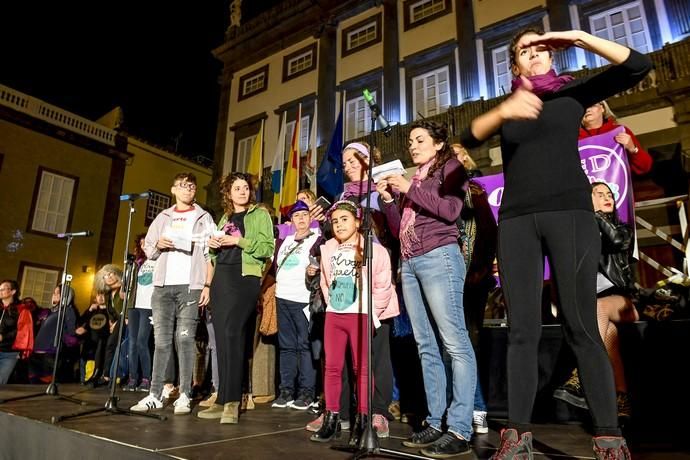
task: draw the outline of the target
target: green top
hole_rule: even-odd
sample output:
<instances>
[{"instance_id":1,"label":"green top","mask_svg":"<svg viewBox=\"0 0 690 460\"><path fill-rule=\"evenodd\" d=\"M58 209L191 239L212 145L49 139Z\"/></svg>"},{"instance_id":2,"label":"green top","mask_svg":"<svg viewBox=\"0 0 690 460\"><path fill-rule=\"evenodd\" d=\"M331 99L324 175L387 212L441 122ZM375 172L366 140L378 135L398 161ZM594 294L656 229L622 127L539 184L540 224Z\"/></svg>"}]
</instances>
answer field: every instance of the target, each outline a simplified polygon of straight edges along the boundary
<instances>
[{"instance_id":1,"label":"green top","mask_svg":"<svg viewBox=\"0 0 690 460\"><path fill-rule=\"evenodd\" d=\"M273 254L275 245L273 233L273 224L268 213L262 208L253 205L248 209L244 219L244 234L239 240L238 245L242 250L242 276L254 276L261 277L263 273L263 267ZM221 218L217 225L217 229L220 231L230 218L225 213ZM218 250L211 249L211 259L215 266Z\"/></svg>"}]
</instances>

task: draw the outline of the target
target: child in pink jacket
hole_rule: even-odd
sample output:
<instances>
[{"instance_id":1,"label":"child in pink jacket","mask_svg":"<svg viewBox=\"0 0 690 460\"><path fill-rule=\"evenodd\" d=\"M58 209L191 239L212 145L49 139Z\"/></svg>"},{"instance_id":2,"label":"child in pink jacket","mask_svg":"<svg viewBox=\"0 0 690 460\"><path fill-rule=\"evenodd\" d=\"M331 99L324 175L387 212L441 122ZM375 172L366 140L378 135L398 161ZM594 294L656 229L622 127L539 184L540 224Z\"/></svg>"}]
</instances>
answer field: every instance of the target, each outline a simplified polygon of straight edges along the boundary
<instances>
[{"instance_id":1,"label":"child in pink jacket","mask_svg":"<svg viewBox=\"0 0 690 460\"><path fill-rule=\"evenodd\" d=\"M324 337L325 357L325 375L324 380L326 411L321 428L311 437L311 441L326 442L340 435L339 409L341 388L341 376L348 342L350 347L356 381L358 409L355 425L352 429L352 436L358 437L367 423L368 354L366 337L367 325L367 288L366 269L362 270L364 240L358 231L361 223L361 208L349 201L343 200L335 203L331 208L328 216L331 222L334 236L321 246L321 287L326 305ZM378 327L381 320L399 315L398 301L391 279L391 263L387 250L378 243L373 243L372 289L374 326Z\"/></svg>"}]
</instances>

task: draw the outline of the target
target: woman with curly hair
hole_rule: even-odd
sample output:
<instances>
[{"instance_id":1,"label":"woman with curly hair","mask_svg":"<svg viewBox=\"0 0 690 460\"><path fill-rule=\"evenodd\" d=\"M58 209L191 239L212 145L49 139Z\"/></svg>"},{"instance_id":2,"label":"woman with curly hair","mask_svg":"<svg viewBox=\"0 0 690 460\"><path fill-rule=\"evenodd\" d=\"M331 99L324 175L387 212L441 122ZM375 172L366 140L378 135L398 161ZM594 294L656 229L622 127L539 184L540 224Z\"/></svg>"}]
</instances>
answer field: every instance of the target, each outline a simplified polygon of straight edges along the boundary
<instances>
[{"instance_id":1,"label":"woman with curly hair","mask_svg":"<svg viewBox=\"0 0 690 460\"><path fill-rule=\"evenodd\" d=\"M458 229L456 223L463 205L467 175L451 147L446 126L430 121L423 120L413 123L408 140L408 150L417 169L411 182L401 175L389 176L378 182L377 189L384 201L384 211L394 235L399 235L401 251L402 290L421 361L429 414L426 428L413 434L403 445L421 448L424 455L438 458L470 452L469 442L472 432L473 403L476 381L476 366L475 357L465 324L463 304L463 286L465 275L465 266L458 242ZM447 405L446 372L442 356L444 348L450 356L452 365L452 401ZM447 408L447 433L442 432L442 419ZM398 204L393 198L399 192Z\"/></svg>"},{"instance_id":2,"label":"woman with curly hair","mask_svg":"<svg viewBox=\"0 0 690 460\"><path fill-rule=\"evenodd\" d=\"M242 385L246 367L244 363L246 336L253 333L254 325L250 321L258 300L263 269L274 252L273 226L269 213L256 205L250 177L243 173L234 172L227 175L221 182L220 188L225 212L218 223L216 231L208 241L215 267L211 287L211 310L216 339L219 380L218 395L213 405L197 414L200 419L219 419L222 424L238 424L239 409L242 398Z\"/></svg>"}]
</instances>

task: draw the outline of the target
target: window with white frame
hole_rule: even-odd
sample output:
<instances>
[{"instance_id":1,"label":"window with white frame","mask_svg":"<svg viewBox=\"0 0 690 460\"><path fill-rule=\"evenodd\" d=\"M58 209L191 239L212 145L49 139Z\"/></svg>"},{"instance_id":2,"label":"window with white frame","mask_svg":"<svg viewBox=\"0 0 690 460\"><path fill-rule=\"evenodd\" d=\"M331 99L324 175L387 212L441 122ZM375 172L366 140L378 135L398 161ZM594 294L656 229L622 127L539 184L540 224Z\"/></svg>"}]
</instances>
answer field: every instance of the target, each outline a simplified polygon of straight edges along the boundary
<instances>
[{"instance_id":1,"label":"window with white frame","mask_svg":"<svg viewBox=\"0 0 690 460\"><path fill-rule=\"evenodd\" d=\"M417 22L434 15L446 9L445 2L447 0L420 0L409 5L409 12L410 22L413 23Z\"/></svg>"},{"instance_id":2,"label":"window with white frame","mask_svg":"<svg viewBox=\"0 0 690 460\"><path fill-rule=\"evenodd\" d=\"M492 56L495 90L493 95L497 97L509 93L511 88L511 80L512 76L510 68L510 60L508 48L508 44L492 50Z\"/></svg>"},{"instance_id":3,"label":"window with white frame","mask_svg":"<svg viewBox=\"0 0 690 460\"><path fill-rule=\"evenodd\" d=\"M412 97L414 118L417 118L419 112L424 118L445 112L449 108L451 101L449 78L449 70L448 65L433 71L412 78L412 83L413 93Z\"/></svg>"},{"instance_id":4,"label":"window with white frame","mask_svg":"<svg viewBox=\"0 0 690 460\"><path fill-rule=\"evenodd\" d=\"M247 79L244 81L243 90L243 95L247 95L258 91L264 87L265 81L265 74L261 73L257 75Z\"/></svg>"},{"instance_id":5,"label":"window with white frame","mask_svg":"<svg viewBox=\"0 0 690 460\"><path fill-rule=\"evenodd\" d=\"M300 148L300 155L304 155L308 151L309 145L310 117L309 115L304 115L301 120L299 148ZM295 120L286 123L285 140L285 145L286 159L289 154L292 143L292 138L295 127Z\"/></svg>"},{"instance_id":6,"label":"window with white frame","mask_svg":"<svg viewBox=\"0 0 690 460\"><path fill-rule=\"evenodd\" d=\"M253 135L241 139L238 141L235 158L236 156L236 171L245 171L248 164L251 153L252 148L257 135Z\"/></svg>"},{"instance_id":7,"label":"window with white frame","mask_svg":"<svg viewBox=\"0 0 690 460\"><path fill-rule=\"evenodd\" d=\"M358 138L364 136L370 132L371 124L370 126L371 115L370 108L363 96L362 96L348 100L346 104L346 114L345 139L348 140ZM373 98L376 99L376 91L371 92Z\"/></svg>"},{"instance_id":8,"label":"window with white frame","mask_svg":"<svg viewBox=\"0 0 690 460\"><path fill-rule=\"evenodd\" d=\"M41 169L38 178L40 182L36 201L34 205L31 229L35 231L54 234L66 232L77 182L75 178L64 176L57 173Z\"/></svg>"},{"instance_id":9,"label":"window with white frame","mask_svg":"<svg viewBox=\"0 0 690 460\"><path fill-rule=\"evenodd\" d=\"M352 50L377 39L377 23L375 19L373 21L347 33L347 43L346 50Z\"/></svg>"},{"instance_id":10,"label":"window with white frame","mask_svg":"<svg viewBox=\"0 0 690 460\"><path fill-rule=\"evenodd\" d=\"M58 283L59 270L49 269L28 265L23 265L22 282L20 287L20 291L23 297L31 297L36 301L39 306L47 307L52 304L52 295L54 290Z\"/></svg>"},{"instance_id":11,"label":"window with white frame","mask_svg":"<svg viewBox=\"0 0 690 460\"><path fill-rule=\"evenodd\" d=\"M268 81L268 72L269 66L267 65L246 74L240 77L239 82L239 89L238 100L242 100L261 92L267 89Z\"/></svg>"},{"instance_id":12,"label":"window with white frame","mask_svg":"<svg viewBox=\"0 0 690 460\"><path fill-rule=\"evenodd\" d=\"M159 213L171 206L171 196L158 192L154 191L150 191L149 197L147 200L147 204L145 218L145 225L148 226L150 225Z\"/></svg>"},{"instance_id":13,"label":"window with white frame","mask_svg":"<svg viewBox=\"0 0 690 460\"><path fill-rule=\"evenodd\" d=\"M589 18L590 26L593 35L616 42L634 49L642 53L647 53L651 51L651 42L643 5L641 1L636 1L593 15ZM609 63L604 59L597 56L597 64L601 66Z\"/></svg>"},{"instance_id":14,"label":"window with white frame","mask_svg":"<svg viewBox=\"0 0 690 460\"><path fill-rule=\"evenodd\" d=\"M295 74L311 68L313 65L313 52L314 51L310 50L293 58L288 61L288 69L287 73L289 77Z\"/></svg>"}]
</instances>

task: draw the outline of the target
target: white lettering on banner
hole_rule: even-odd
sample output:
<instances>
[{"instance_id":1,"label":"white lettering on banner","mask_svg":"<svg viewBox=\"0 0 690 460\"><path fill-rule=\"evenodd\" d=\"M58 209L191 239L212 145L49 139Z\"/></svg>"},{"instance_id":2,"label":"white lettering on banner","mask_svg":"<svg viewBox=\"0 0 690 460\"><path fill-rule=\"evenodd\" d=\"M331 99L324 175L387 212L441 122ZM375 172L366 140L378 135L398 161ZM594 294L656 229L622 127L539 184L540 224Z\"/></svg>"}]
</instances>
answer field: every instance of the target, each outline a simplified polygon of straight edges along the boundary
<instances>
[{"instance_id":1,"label":"white lettering on banner","mask_svg":"<svg viewBox=\"0 0 690 460\"><path fill-rule=\"evenodd\" d=\"M504 187L501 186L491 191L488 197L488 201L491 206L496 207L500 207L501 202L503 193Z\"/></svg>"}]
</instances>

